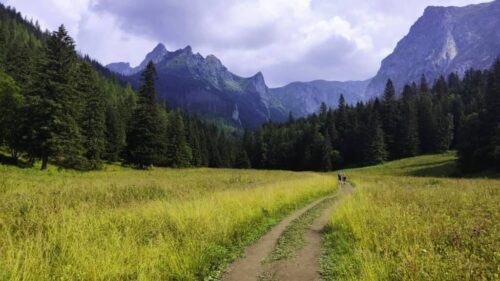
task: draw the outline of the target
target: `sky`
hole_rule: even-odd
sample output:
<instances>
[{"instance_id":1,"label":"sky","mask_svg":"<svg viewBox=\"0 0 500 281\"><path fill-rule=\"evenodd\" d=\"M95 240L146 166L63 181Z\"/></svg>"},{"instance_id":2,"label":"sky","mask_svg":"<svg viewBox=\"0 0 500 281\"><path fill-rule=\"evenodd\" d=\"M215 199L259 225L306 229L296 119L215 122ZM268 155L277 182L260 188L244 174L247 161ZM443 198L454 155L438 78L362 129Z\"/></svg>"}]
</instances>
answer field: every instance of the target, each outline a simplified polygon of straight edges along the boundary
<instances>
[{"instance_id":1,"label":"sky","mask_svg":"<svg viewBox=\"0 0 500 281\"><path fill-rule=\"evenodd\" d=\"M400 39L407 34L412 24L420 17L427 6L461 6L489 1L487 0L271 0L55 0L0 0L3 4L13 6L25 16L37 20L44 29L54 30L61 24L65 25L76 42L79 51L92 57L104 64L115 62L130 62L132 66L138 65L160 41L171 51L190 45L194 51L205 55L214 54L235 74L246 77L262 71L269 86L281 86L294 81L308 81L318 79L345 81L369 79L375 75L383 58L390 54Z\"/></svg>"}]
</instances>

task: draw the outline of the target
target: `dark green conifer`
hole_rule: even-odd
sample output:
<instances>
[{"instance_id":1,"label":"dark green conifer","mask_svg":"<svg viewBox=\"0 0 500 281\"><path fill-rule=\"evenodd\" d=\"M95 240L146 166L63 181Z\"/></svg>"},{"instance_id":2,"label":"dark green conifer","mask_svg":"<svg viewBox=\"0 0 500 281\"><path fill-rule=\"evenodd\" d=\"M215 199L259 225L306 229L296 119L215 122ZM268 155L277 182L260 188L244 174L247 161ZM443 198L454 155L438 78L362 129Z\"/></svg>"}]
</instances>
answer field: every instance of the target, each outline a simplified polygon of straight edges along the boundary
<instances>
[{"instance_id":1,"label":"dark green conifer","mask_svg":"<svg viewBox=\"0 0 500 281\"><path fill-rule=\"evenodd\" d=\"M156 93L155 86L156 72L154 64L150 61L147 66L142 75L143 83L139 92L139 96L135 110L131 120L131 125L127 137L127 161L141 169L147 168L158 163L161 159L162 144L162 127L159 119L159 115L156 100Z\"/></svg>"},{"instance_id":2,"label":"dark green conifer","mask_svg":"<svg viewBox=\"0 0 500 281\"><path fill-rule=\"evenodd\" d=\"M190 166L191 157L192 157L190 149L186 142L184 122L181 113L176 111L170 113L168 121L167 132L167 155L166 157L167 165L171 167L178 168L186 167Z\"/></svg>"},{"instance_id":3,"label":"dark green conifer","mask_svg":"<svg viewBox=\"0 0 500 281\"><path fill-rule=\"evenodd\" d=\"M378 164L383 162L387 159L388 155L384 139L384 133L381 126L379 117L375 112L370 117L366 125L365 138L365 143L363 151L363 163L366 165L371 165Z\"/></svg>"},{"instance_id":4,"label":"dark green conifer","mask_svg":"<svg viewBox=\"0 0 500 281\"><path fill-rule=\"evenodd\" d=\"M398 104L396 99L396 95L394 87L392 81L389 79L386 84L383 98L381 111L382 123L382 128L384 132L384 140L386 144L390 159L395 159L399 156L400 152L398 150L398 142L397 138L398 134L398 125L400 121L400 114L398 108Z\"/></svg>"},{"instance_id":5,"label":"dark green conifer","mask_svg":"<svg viewBox=\"0 0 500 281\"><path fill-rule=\"evenodd\" d=\"M80 65L78 90L79 90L84 102L83 108L83 112L81 120L81 125L84 137L85 156L89 161L89 169L100 169L102 166L102 158L105 148L105 132L106 128L105 119L105 103L103 90L99 87L96 75L93 71L91 65L85 62Z\"/></svg>"},{"instance_id":6,"label":"dark green conifer","mask_svg":"<svg viewBox=\"0 0 500 281\"><path fill-rule=\"evenodd\" d=\"M32 121L33 141L31 146L36 148L36 153L42 160L41 170L46 169L49 158L64 167L82 169L85 165L83 139L78 121L80 104L81 100L76 89L75 84L77 57L74 47L73 39L68 34L64 26L60 26L58 30L51 35L47 41L46 60L42 60L37 71L38 75L34 91L30 95L29 102L30 110L36 113Z\"/></svg>"}]
</instances>

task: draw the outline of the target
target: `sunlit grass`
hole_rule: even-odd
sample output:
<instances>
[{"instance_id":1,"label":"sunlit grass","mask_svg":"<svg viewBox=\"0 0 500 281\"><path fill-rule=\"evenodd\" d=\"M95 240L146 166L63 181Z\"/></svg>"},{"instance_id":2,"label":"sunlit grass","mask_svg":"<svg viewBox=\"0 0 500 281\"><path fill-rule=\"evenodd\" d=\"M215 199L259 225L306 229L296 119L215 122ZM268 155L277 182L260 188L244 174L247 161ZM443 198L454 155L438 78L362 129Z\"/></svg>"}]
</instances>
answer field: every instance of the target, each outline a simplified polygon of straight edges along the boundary
<instances>
[{"instance_id":1,"label":"sunlit grass","mask_svg":"<svg viewBox=\"0 0 500 281\"><path fill-rule=\"evenodd\" d=\"M349 197L342 201L333 214L324 242L325 254L322 261L324 280L499 280L500 248L500 180L492 179L472 179L435 177L442 174L450 174L454 158L453 154L441 155L416 157L373 167L347 171L351 178L356 184L356 191Z\"/></svg>"},{"instance_id":2,"label":"sunlit grass","mask_svg":"<svg viewBox=\"0 0 500 281\"><path fill-rule=\"evenodd\" d=\"M84 173L51 169L47 172L41 172L34 169L21 169L0 165L0 280L201 280L209 276L215 276L224 265L239 254L242 246L259 237L266 229L292 210L333 191L333 178L328 175L274 171L195 169L176 170L170 169L154 169L150 171L137 171L114 166L107 167L107 171Z\"/></svg>"}]
</instances>

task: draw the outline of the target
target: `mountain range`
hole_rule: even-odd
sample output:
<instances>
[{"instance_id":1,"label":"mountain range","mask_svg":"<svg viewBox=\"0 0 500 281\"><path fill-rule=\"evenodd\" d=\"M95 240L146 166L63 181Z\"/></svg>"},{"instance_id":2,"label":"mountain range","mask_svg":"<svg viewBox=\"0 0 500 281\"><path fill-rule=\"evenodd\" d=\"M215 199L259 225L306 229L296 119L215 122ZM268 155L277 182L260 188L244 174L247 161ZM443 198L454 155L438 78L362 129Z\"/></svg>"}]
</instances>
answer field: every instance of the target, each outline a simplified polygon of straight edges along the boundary
<instances>
[{"instance_id":1,"label":"mountain range","mask_svg":"<svg viewBox=\"0 0 500 281\"><path fill-rule=\"evenodd\" d=\"M160 43L146 56L142 63L135 67L123 62L108 64L107 68L122 75L125 80L137 87L140 81L140 73L151 59L157 67L158 78L157 85L158 99L167 100L171 108L178 108L196 113L210 119L220 120L233 126L256 128L265 122L271 120L279 122L286 120L291 112L296 118L316 112L323 101L330 107L336 107L339 98L342 93L348 103L369 99L380 95L383 91L386 81L390 78L399 92L406 83L420 80L423 74L430 83L440 76L455 72L461 76L469 68L484 69L489 68L500 53L500 0L493 2L462 7L428 7L403 39L398 42L394 51L382 61L380 69L372 79L361 81L328 81L294 82L283 87L271 89L266 85L264 77L260 72L251 77L241 77L229 71L218 58L212 55L204 57L198 53L193 53L191 46L175 51L168 51L164 45Z\"/></svg>"},{"instance_id":2,"label":"mountain range","mask_svg":"<svg viewBox=\"0 0 500 281\"><path fill-rule=\"evenodd\" d=\"M255 128L270 120L283 121L288 114L271 93L265 82L264 77L260 71L252 77L244 78L232 73L223 65L219 59L212 55L205 57L193 52L190 46L171 52L167 50L163 44L158 44L151 52L147 54L143 62L138 66L132 69L128 63L115 63L107 66L110 70L120 73L135 87L139 84L142 71L149 60L155 62L158 78L156 85L159 100L167 100L171 108L180 108L189 112L194 112L208 119L221 120L232 125L251 128Z\"/></svg>"}]
</instances>

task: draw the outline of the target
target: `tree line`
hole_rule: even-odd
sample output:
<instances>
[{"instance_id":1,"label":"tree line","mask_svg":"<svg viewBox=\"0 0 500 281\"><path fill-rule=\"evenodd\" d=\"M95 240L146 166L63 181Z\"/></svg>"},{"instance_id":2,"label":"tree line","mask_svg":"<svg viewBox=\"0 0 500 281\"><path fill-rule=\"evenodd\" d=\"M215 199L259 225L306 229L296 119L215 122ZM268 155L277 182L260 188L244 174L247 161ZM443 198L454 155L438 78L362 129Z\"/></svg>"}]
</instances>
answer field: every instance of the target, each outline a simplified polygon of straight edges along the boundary
<instances>
[{"instance_id":1,"label":"tree line","mask_svg":"<svg viewBox=\"0 0 500 281\"><path fill-rule=\"evenodd\" d=\"M389 79L382 97L349 105L341 95L338 107L333 109L322 104L317 113L297 120L291 114L287 123L268 122L255 131L228 134L217 125L204 123L200 118L178 111L169 110L166 102L157 102L155 86L156 73L154 63L149 63L143 73L141 85L137 91L122 83L97 62L76 52L74 42L62 25L56 32L41 31L38 24L27 20L14 10L0 5L0 145L9 151L14 162L20 157L30 165L41 159L41 168L46 169L49 161L61 167L84 170L100 169L105 162L117 162L140 168L155 166L178 167L223 167L327 171L347 167L377 164L386 161L423 154L438 153L453 149L458 151L460 166L465 171L500 167L500 61L496 62L489 71L467 70L462 79L455 73L439 77L431 86L423 75L420 82L406 85L401 93L397 93Z\"/></svg>"},{"instance_id":2,"label":"tree line","mask_svg":"<svg viewBox=\"0 0 500 281\"><path fill-rule=\"evenodd\" d=\"M41 160L41 168L46 169L49 161L61 167L83 170L100 169L104 162L119 162L141 168L153 165L176 167L200 166L229 167L233 165L235 144L231 137L214 125L206 124L197 118L178 111L169 111L165 103L157 103L154 87L155 72L153 63L148 66L143 75L143 84L137 93L128 85L123 85L99 64L88 57L77 54L74 42L62 25L56 32L42 31L37 23L26 20L17 11L0 5L0 144L7 148L15 163L20 157L26 160L28 165L33 165L36 160Z\"/></svg>"},{"instance_id":3,"label":"tree line","mask_svg":"<svg viewBox=\"0 0 500 281\"><path fill-rule=\"evenodd\" d=\"M464 171L475 171L483 169L498 169L500 165L500 59L488 70L467 70L462 80L456 73L449 74L447 78L440 76L431 86L423 75L420 82L406 85L401 93L396 93L392 81L388 80L382 97L352 105L346 104L342 95L337 109L328 108L323 102L318 113L296 120L291 116L286 124L269 123L264 125L254 133L245 132L242 142L243 150L241 157L249 163L245 166L266 169L314 170L323 171L348 167L378 164L388 160L392 160L424 154L440 153L451 149L458 150L460 168Z\"/></svg>"}]
</instances>

